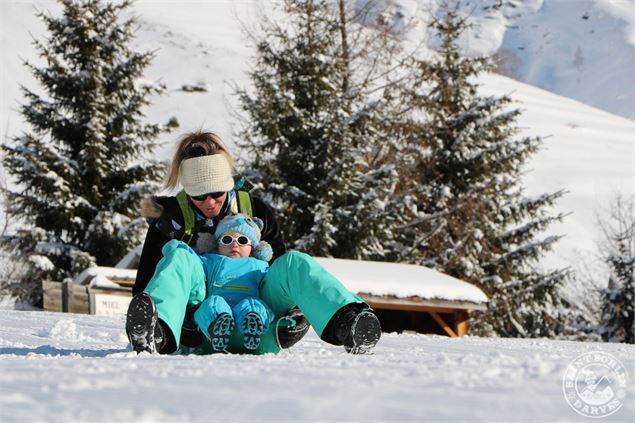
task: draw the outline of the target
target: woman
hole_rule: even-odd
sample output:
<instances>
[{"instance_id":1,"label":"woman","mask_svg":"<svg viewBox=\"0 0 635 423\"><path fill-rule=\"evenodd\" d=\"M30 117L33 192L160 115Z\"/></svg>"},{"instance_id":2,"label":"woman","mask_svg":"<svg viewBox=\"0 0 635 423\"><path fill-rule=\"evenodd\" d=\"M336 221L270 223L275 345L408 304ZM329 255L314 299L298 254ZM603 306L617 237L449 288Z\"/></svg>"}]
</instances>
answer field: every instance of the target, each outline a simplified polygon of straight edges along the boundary
<instances>
[{"instance_id":1,"label":"woman","mask_svg":"<svg viewBox=\"0 0 635 423\"><path fill-rule=\"evenodd\" d=\"M155 272L167 271L162 252L163 246L172 239L180 239L200 253L211 252L214 230L223 217L240 212L256 217L264 222L260 237L273 248L273 261L260 290L261 297L273 311L277 320L263 336L257 353L275 352L293 345L309 330L303 315L293 308L298 305L302 311L313 316L311 323L324 341L337 345L344 345L349 352L364 352L375 345L380 335L379 322L368 306L358 297L349 292L331 275L307 255L296 252L287 253L278 225L270 207L255 197L247 201L245 195L239 191L242 186L241 180L235 181L233 160L227 148L217 135L209 132L196 132L185 136L180 142L172 161L166 187L175 188L180 183L184 189L175 197L159 197L144 206L145 214L153 218L143 248L126 326L133 348L138 351L145 350L167 353L175 351L179 345L198 347L204 338L190 317L205 297L205 293L173 282L169 287L183 308L169 321L184 323L180 333L173 323L171 328L156 316L156 304L143 292Z\"/></svg>"},{"instance_id":2,"label":"woman","mask_svg":"<svg viewBox=\"0 0 635 423\"><path fill-rule=\"evenodd\" d=\"M216 134L209 132L193 132L182 137L173 158L165 185L166 189L174 190L181 183L184 189L175 196L154 197L145 200L142 206L142 214L151 219L142 250L135 283L133 287L133 295L143 292L155 272L157 264L162 257L162 247L172 239L182 240L200 252L208 252L211 238L217 224L225 216L249 209L249 213L265 222L261 237L273 247L273 260L286 252L282 236L272 210L260 198L250 197L245 191L238 191L243 188L242 180L234 181L234 162L228 149ZM297 308L277 322L281 347L288 348L300 340L310 327ZM196 348L204 338L194 322L193 314L197 307L193 304L187 308L179 343L168 330L164 338L166 351L171 352L180 344Z\"/></svg>"}]
</instances>

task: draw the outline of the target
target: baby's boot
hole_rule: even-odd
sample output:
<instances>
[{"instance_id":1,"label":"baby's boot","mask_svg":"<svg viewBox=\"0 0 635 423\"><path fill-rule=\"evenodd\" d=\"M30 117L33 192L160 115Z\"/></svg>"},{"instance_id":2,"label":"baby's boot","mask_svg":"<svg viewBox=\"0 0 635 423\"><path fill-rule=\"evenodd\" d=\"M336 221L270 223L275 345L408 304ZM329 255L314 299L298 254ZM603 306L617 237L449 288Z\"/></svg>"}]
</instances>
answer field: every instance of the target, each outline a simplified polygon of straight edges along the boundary
<instances>
[{"instance_id":1,"label":"baby's boot","mask_svg":"<svg viewBox=\"0 0 635 423\"><path fill-rule=\"evenodd\" d=\"M232 316L228 313L220 313L210 325L208 330L213 350L216 351L225 351L229 343L230 337L234 327L234 322Z\"/></svg>"},{"instance_id":2,"label":"baby's boot","mask_svg":"<svg viewBox=\"0 0 635 423\"><path fill-rule=\"evenodd\" d=\"M261 340L261 336L264 330L264 325L260 315L254 312L248 312L243 321L244 345L246 349L251 350L255 350L259 345Z\"/></svg>"}]
</instances>

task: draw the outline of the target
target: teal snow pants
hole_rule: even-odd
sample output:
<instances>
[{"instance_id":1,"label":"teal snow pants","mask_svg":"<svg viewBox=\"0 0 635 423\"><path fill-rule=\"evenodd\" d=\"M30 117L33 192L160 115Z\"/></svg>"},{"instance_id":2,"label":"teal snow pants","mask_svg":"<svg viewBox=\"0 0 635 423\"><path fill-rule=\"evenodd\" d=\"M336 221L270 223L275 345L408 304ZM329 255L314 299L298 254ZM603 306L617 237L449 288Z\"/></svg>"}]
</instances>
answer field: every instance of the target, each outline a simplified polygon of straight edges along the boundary
<instances>
[{"instance_id":1,"label":"teal snow pants","mask_svg":"<svg viewBox=\"0 0 635 423\"><path fill-rule=\"evenodd\" d=\"M262 336L260 346L253 352L257 354L276 353L280 350L276 335L276 322L295 306L298 305L318 335L321 336L328 322L341 307L353 303L365 303L362 299L350 292L332 275L307 254L296 252L288 252L274 261L260 286L260 298L270 307L274 314L274 322ZM165 255L158 264L154 275L145 290L155 301L159 318L166 323L178 344L187 305L199 305L206 297L206 282L202 264L196 254L183 248L176 248ZM238 330L233 331L227 351L235 353L249 352L243 347L243 337ZM211 344L206 338L200 347L190 351L194 353L212 353Z\"/></svg>"}]
</instances>

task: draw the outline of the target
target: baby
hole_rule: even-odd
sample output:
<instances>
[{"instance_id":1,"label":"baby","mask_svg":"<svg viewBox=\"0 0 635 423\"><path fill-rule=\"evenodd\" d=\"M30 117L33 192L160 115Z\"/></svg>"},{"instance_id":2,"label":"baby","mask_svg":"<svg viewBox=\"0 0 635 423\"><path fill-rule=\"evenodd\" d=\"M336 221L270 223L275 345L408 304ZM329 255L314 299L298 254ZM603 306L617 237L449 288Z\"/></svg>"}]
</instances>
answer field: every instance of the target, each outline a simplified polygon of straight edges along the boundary
<instances>
[{"instance_id":1,"label":"baby","mask_svg":"<svg viewBox=\"0 0 635 423\"><path fill-rule=\"evenodd\" d=\"M243 335L245 349L255 350L260 343L260 338L274 318L272 311L259 297L259 287L268 269L268 261L272 256L272 248L264 241L260 241L262 222L256 218L252 219L242 214L225 217L217 227L214 234L218 254L204 254L200 255L204 270L207 287L207 295L193 316L200 329L212 341L212 348L216 351L222 351L227 348L231 334L235 326Z\"/></svg>"}]
</instances>

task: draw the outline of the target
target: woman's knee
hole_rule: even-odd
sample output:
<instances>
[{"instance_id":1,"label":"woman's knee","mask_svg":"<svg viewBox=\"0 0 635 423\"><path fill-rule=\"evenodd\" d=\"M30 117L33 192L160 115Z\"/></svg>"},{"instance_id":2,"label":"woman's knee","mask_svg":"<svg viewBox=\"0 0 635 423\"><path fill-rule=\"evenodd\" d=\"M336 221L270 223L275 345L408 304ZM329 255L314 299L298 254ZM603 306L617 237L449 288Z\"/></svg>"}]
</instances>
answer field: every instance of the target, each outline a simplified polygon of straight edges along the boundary
<instances>
[{"instance_id":1,"label":"woman's knee","mask_svg":"<svg viewBox=\"0 0 635 423\"><path fill-rule=\"evenodd\" d=\"M273 262L272 267L282 267L288 270L294 269L301 268L307 265L312 265L316 262L311 256L305 253L297 251L288 251Z\"/></svg>"},{"instance_id":2,"label":"woman's knee","mask_svg":"<svg viewBox=\"0 0 635 423\"><path fill-rule=\"evenodd\" d=\"M290 261L295 260L306 261L311 259L313 258L309 255L305 253L298 251L288 251L280 257Z\"/></svg>"},{"instance_id":3,"label":"woman's knee","mask_svg":"<svg viewBox=\"0 0 635 423\"><path fill-rule=\"evenodd\" d=\"M205 297L205 273L201 262L197 255L182 248L177 248L172 250L161 259L151 280L149 285L161 285L162 289L175 290L182 292L188 302L195 303L202 301Z\"/></svg>"},{"instance_id":4,"label":"woman's knee","mask_svg":"<svg viewBox=\"0 0 635 423\"><path fill-rule=\"evenodd\" d=\"M193 261L200 262L200 260L194 251L183 248L174 248L165 255L163 259L175 263L188 263Z\"/></svg>"}]
</instances>

